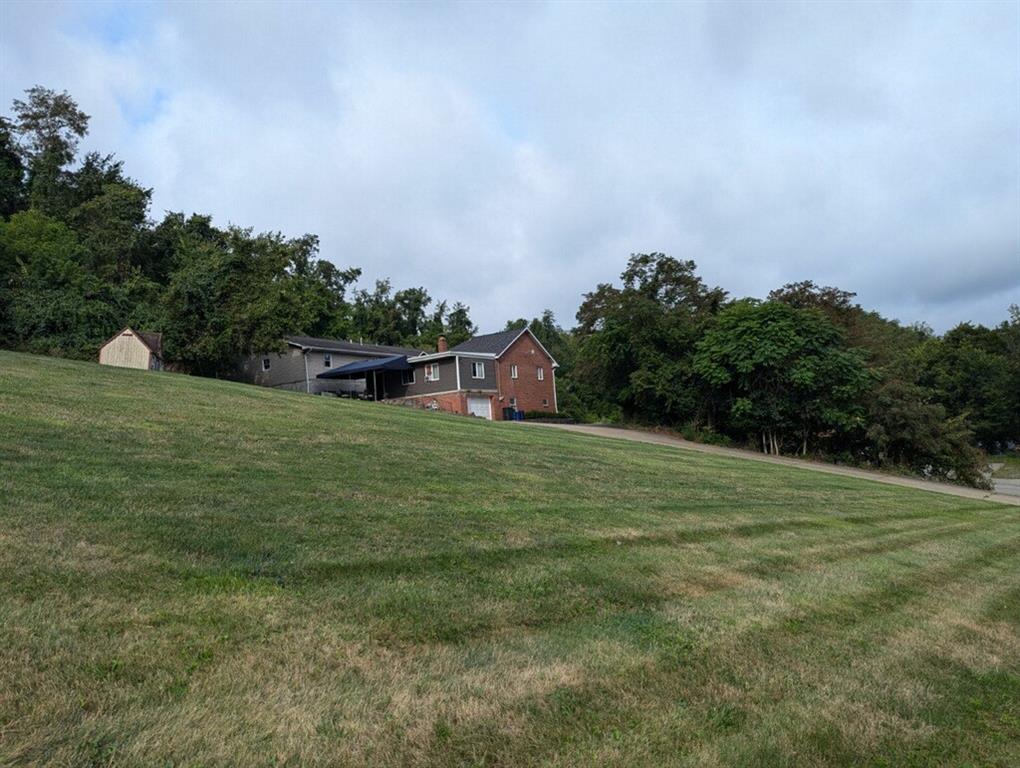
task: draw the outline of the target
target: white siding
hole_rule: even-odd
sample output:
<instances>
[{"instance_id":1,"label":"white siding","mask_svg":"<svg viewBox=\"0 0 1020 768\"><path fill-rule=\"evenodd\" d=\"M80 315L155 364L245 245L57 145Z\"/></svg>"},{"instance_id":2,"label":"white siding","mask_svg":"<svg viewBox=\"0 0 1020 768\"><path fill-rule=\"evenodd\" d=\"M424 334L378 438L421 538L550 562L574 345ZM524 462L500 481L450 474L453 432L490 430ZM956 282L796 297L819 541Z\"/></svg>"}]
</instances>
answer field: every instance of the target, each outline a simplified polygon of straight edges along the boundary
<instances>
[{"instance_id":1,"label":"white siding","mask_svg":"<svg viewBox=\"0 0 1020 768\"><path fill-rule=\"evenodd\" d=\"M100 349L99 362L105 365L142 369L150 369L151 353L148 347L128 329L120 335L110 341Z\"/></svg>"}]
</instances>

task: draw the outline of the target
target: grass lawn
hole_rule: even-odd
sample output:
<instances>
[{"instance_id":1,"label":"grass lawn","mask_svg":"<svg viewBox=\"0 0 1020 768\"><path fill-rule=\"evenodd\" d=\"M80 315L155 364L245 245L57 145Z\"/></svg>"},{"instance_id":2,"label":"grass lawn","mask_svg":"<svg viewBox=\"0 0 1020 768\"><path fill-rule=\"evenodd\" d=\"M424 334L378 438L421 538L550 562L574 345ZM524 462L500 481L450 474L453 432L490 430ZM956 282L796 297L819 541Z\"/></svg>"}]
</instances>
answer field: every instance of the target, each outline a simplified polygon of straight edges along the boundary
<instances>
[{"instance_id":1,"label":"grass lawn","mask_svg":"<svg viewBox=\"0 0 1020 768\"><path fill-rule=\"evenodd\" d=\"M703 766L1020 766L1020 516L1015 508L675 449L195 379L0 352L0 765Z\"/></svg>"},{"instance_id":2,"label":"grass lawn","mask_svg":"<svg viewBox=\"0 0 1020 768\"><path fill-rule=\"evenodd\" d=\"M1014 452L1010 454L1000 454L989 457L989 462L1003 464L993 473L993 477L1001 479L1020 479L1020 454Z\"/></svg>"}]
</instances>

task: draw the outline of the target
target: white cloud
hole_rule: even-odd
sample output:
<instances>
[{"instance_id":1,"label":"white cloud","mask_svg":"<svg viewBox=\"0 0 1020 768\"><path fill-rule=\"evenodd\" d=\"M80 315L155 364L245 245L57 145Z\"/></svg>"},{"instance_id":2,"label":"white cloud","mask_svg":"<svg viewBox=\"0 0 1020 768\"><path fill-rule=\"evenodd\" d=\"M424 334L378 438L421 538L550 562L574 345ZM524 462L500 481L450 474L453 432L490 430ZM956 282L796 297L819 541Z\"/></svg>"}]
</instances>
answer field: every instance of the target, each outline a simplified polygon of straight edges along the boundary
<instances>
[{"instance_id":1,"label":"white cloud","mask_svg":"<svg viewBox=\"0 0 1020 768\"><path fill-rule=\"evenodd\" d=\"M783 282L808 278L857 291L863 303L906 321L926 319L941 330L963 319L997 323L1020 292L1020 6L1006 4L836 5L459 6L290 4L54 5L7 3L0 6L0 96L6 103L35 82L69 90L93 119L88 147L117 152L133 176L155 188L154 210L194 210L258 229L319 233L326 258L363 267L367 280L390 275L398 286L424 284L436 298L463 299L485 330L550 306L568 324L584 291L618 276L629 252L660 250L697 261L704 276L736 295L762 295Z\"/></svg>"}]
</instances>

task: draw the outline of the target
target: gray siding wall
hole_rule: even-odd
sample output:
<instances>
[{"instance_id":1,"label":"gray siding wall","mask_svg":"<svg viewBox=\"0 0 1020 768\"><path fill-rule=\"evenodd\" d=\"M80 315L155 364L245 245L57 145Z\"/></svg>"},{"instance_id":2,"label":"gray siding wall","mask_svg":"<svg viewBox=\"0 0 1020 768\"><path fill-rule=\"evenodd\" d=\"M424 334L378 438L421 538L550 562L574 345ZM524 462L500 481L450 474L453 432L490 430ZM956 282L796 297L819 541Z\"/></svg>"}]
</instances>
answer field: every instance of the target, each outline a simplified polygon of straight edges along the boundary
<instances>
[{"instance_id":1,"label":"gray siding wall","mask_svg":"<svg viewBox=\"0 0 1020 768\"><path fill-rule=\"evenodd\" d=\"M240 380L257 385L303 392L306 391L305 357L299 348L291 347L281 353L269 353L254 355L244 359L239 366L239 376ZM340 390L339 380L317 379L317 374L349 363L367 359L363 357L316 351L308 351L307 356L307 365L308 387L312 393L333 392ZM270 360L270 371L263 371L262 362L267 356ZM325 366L325 354L331 354L331 366Z\"/></svg>"},{"instance_id":2,"label":"gray siding wall","mask_svg":"<svg viewBox=\"0 0 1020 768\"><path fill-rule=\"evenodd\" d=\"M438 393L457 390L457 373L453 357L437 360L440 367L440 381L430 382L425 381L425 363L414 364L415 378L415 384L405 386L400 384L400 372L394 372L392 378L395 382L393 390L389 391L390 378L387 380L388 390L387 394L391 397L405 397Z\"/></svg>"},{"instance_id":3,"label":"gray siding wall","mask_svg":"<svg viewBox=\"0 0 1020 768\"><path fill-rule=\"evenodd\" d=\"M425 382L425 363L415 363L412 357L416 379L414 384L405 386L401 382L400 372L387 372L385 388L385 396L389 398L411 397L458 390L457 371L455 360L459 359L460 371L460 390L469 391L478 390L495 392L497 388L496 381L496 360L460 356L456 357L444 358L437 361L440 367L440 380L435 382ZM481 379L473 379L471 365L473 361L483 362L485 366L485 377Z\"/></svg>"},{"instance_id":4,"label":"gray siding wall","mask_svg":"<svg viewBox=\"0 0 1020 768\"><path fill-rule=\"evenodd\" d=\"M496 369L497 361L493 359L475 358L459 356L459 360L461 372L461 389L466 390L478 390L493 391L497 389ZM484 366L484 378L475 380L472 376L472 366L473 362L481 362Z\"/></svg>"}]
</instances>

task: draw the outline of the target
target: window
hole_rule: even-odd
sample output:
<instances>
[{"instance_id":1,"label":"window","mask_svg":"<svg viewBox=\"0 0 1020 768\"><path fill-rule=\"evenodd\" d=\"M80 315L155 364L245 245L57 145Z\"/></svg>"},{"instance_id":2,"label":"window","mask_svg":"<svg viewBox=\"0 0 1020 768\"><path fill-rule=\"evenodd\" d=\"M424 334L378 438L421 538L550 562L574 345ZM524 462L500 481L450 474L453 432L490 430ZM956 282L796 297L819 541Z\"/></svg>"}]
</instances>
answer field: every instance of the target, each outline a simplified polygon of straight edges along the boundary
<instances>
[{"instance_id":1,"label":"window","mask_svg":"<svg viewBox=\"0 0 1020 768\"><path fill-rule=\"evenodd\" d=\"M548 407L549 403L547 398L543 398L543 399L542 403L543 407Z\"/></svg>"},{"instance_id":2,"label":"window","mask_svg":"<svg viewBox=\"0 0 1020 768\"><path fill-rule=\"evenodd\" d=\"M515 364L510 366L510 371L511 379L518 379L518 366Z\"/></svg>"},{"instance_id":3,"label":"window","mask_svg":"<svg viewBox=\"0 0 1020 768\"><path fill-rule=\"evenodd\" d=\"M484 362L472 362L472 379L485 379L485 369Z\"/></svg>"},{"instance_id":4,"label":"window","mask_svg":"<svg viewBox=\"0 0 1020 768\"><path fill-rule=\"evenodd\" d=\"M406 385L414 384L415 382L416 371L413 369L409 370L405 370L401 371L401 384Z\"/></svg>"},{"instance_id":5,"label":"window","mask_svg":"<svg viewBox=\"0 0 1020 768\"><path fill-rule=\"evenodd\" d=\"M430 382L435 382L440 380L439 364L435 363L427 363L425 366L425 381Z\"/></svg>"},{"instance_id":6,"label":"window","mask_svg":"<svg viewBox=\"0 0 1020 768\"><path fill-rule=\"evenodd\" d=\"M515 408L516 408L517 404L517 398L515 397L511 397L509 401L510 407Z\"/></svg>"},{"instance_id":7,"label":"window","mask_svg":"<svg viewBox=\"0 0 1020 768\"><path fill-rule=\"evenodd\" d=\"M544 380L544 368L542 367L538 367L537 370L537 378L540 382Z\"/></svg>"},{"instance_id":8,"label":"window","mask_svg":"<svg viewBox=\"0 0 1020 768\"><path fill-rule=\"evenodd\" d=\"M323 357L323 361L324 367L328 368L332 368L332 358L330 353L324 353Z\"/></svg>"},{"instance_id":9,"label":"window","mask_svg":"<svg viewBox=\"0 0 1020 768\"><path fill-rule=\"evenodd\" d=\"M262 357L262 371L269 371L271 366L271 362L269 357Z\"/></svg>"}]
</instances>

